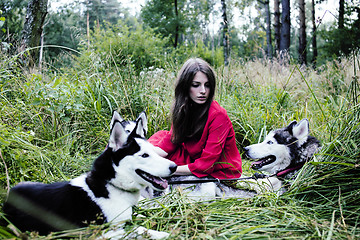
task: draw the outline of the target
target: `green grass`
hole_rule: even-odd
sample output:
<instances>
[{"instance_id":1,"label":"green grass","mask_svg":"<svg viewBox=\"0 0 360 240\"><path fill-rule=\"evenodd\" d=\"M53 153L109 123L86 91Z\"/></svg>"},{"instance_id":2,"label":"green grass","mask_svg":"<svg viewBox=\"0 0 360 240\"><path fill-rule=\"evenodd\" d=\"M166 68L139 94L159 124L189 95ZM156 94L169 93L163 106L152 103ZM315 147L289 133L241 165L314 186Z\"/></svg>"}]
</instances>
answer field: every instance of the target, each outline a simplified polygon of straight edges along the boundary
<instances>
[{"instance_id":1,"label":"green grass","mask_svg":"<svg viewBox=\"0 0 360 240\"><path fill-rule=\"evenodd\" d=\"M226 109L233 123L240 152L243 146L260 141L272 129L284 126L293 120L309 119L311 134L322 141L322 151L304 169L288 192L279 197L272 193L261 195L251 199L235 199L221 200L209 203L188 203L180 193L174 193L166 197L168 204L160 207L149 209L144 208L145 200L135 209L133 221L125 227L130 231L136 225L142 225L152 229L171 232L171 239L355 239L360 237L359 224L360 219L359 160L360 139L358 93L359 56L337 62L330 62L320 69L300 68L296 65L281 66L277 61L257 60L246 62L232 62L229 67L216 68L218 86L215 99ZM149 119L149 136L158 130L168 129L170 125L169 112L171 108L175 78L180 65L169 62L164 69L150 68L139 71L130 63L119 65L114 61L101 62L95 55L87 56L88 62L75 57L72 66L60 69L48 69L29 71L22 69L15 57L1 56L0 67L0 178L2 203L9 188L21 181L33 181L52 182L70 179L90 169L93 159L101 153L107 143L112 110L118 110L125 119L133 119L142 111L146 111ZM31 238L51 239L72 236L76 238L94 238L99 235L103 226L91 226L88 228L41 237L32 234ZM0 227L0 237L7 238L14 236L14 232ZM243 159L244 174L252 174L248 159Z\"/></svg>"}]
</instances>

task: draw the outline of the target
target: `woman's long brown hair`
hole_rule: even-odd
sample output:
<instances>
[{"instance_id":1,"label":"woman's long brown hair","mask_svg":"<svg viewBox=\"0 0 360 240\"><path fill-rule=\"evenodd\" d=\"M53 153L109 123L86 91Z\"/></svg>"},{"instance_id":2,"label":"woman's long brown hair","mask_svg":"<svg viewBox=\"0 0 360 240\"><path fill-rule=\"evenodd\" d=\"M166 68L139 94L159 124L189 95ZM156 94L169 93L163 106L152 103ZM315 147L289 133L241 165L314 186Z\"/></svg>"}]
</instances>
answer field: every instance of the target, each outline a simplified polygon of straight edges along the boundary
<instances>
[{"instance_id":1,"label":"woman's long brown hair","mask_svg":"<svg viewBox=\"0 0 360 240\"><path fill-rule=\"evenodd\" d=\"M178 144L190 139L195 139L200 138L206 123L209 109L214 96L216 83L215 80L215 75L213 70L207 62L199 58L191 58L185 62L178 75L175 90L175 100L172 112L172 125L173 129L172 136L172 143ZM206 103L202 104L197 104L191 100L189 93L192 82L197 72L200 71L206 75L208 80L210 92Z\"/></svg>"}]
</instances>

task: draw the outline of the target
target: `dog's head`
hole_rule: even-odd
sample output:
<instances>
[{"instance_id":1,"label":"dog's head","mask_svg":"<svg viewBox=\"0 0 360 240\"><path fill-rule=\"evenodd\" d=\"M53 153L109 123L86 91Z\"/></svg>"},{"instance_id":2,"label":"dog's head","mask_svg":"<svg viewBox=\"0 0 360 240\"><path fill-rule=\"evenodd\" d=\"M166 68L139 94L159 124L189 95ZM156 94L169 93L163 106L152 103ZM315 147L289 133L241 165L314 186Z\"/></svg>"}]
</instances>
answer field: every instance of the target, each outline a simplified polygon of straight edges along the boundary
<instances>
[{"instance_id":1,"label":"dog's head","mask_svg":"<svg viewBox=\"0 0 360 240\"><path fill-rule=\"evenodd\" d=\"M92 172L92 176L100 175L104 176L106 174L106 181L110 184L117 188L129 191L137 191L147 186L151 187L156 190L164 190L168 186L166 181L162 177L168 177L176 171L177 165L171 161L159 156L154 150L154 146L145 139L147 128L147 119L145 113L140 114L136 121L124 121L117 112L114 112L111 122L111 131L108 146L104 153L95 161Z\"/></svg>"},{"instance_id":2,"label":"dog's head","mask_svg":"<svg viewBox=\"0 0 360 240\"><path fill-rule=\"evenodd\" d=\"M260 143L251 145L244 148L247 156L252 159L258 159L254 162L251 165L253 169L267 172L271 174L275 174L290 167L304 162L315 153L319 146L319 142L313 137L309 136L309 123L307 119L303 119L298 123L295 121L291 122L287 127L272 131L266 136L264 141Z\"/></svg>"}]
</instances>

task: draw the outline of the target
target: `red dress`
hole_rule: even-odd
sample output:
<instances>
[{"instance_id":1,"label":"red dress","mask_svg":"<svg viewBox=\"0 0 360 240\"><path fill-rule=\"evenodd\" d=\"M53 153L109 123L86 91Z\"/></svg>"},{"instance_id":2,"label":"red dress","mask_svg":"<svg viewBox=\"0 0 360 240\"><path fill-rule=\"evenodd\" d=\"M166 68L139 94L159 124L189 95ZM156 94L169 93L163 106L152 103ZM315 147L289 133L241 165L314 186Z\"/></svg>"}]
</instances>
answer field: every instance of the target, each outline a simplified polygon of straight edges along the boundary
<instances>
[{"instance_id":1,"label":"red dress","mask_svg":"<svg viewBox=\"0 0 360 240\"><path fill-rule=\"evenodd\" d=\"M155 146L159 147L169 154L167 158L173 161L178 165L188 165L189 169L195 176L200 177L211 176L219 179L234 178L240 177L242 172L242 163L240 154L236 146L235 133L230 120L225 109L220 106L216 101L213 101L209 109L208 118L202 135L199 141L189 141L179 144L175 144L171 142L171 137L172 131L159 131L149 138L149 142Z\"/></svg>"}]
</instances>

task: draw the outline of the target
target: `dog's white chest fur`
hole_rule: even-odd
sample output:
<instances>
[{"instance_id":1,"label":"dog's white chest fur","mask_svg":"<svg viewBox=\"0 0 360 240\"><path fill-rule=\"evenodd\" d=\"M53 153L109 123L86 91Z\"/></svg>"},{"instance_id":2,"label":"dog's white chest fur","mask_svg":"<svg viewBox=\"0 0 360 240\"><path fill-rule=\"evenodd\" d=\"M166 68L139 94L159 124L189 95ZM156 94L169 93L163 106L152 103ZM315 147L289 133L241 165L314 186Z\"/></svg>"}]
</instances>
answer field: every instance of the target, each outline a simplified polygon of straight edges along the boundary
<instances>
[{"instance_id":1,"label":"dog's white chest fur","mask_svg":"<svg viewBox=\"0 0 360 240\"><path fill-rule=\"evenodd\" d=\"M118 223L122 221L130 220L132 215L132 207L138 202L139 196L139 192L135 193L133 192L129 193L124 191L120 191L113 186L107 183L107 188L109 192L109 198L100 197L100 198L95 197L93 193L89 188L85 181L86 177L86 174L84 174L70 181L70 184L74 186L80 187L87 192L88 196L99 206L102 211L108 222Z\"/></svg>"}]
</instances>

